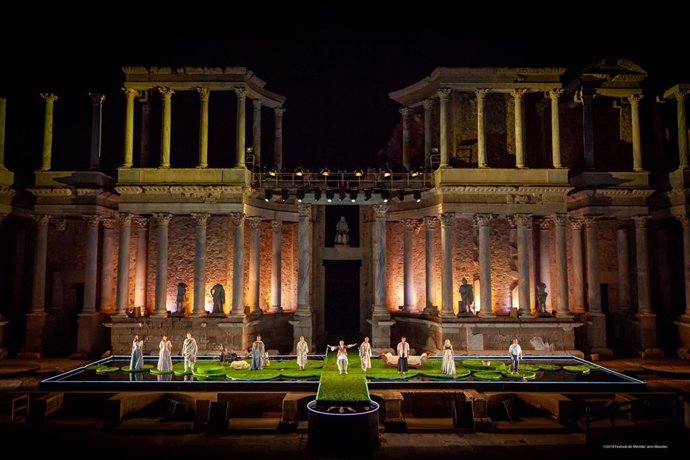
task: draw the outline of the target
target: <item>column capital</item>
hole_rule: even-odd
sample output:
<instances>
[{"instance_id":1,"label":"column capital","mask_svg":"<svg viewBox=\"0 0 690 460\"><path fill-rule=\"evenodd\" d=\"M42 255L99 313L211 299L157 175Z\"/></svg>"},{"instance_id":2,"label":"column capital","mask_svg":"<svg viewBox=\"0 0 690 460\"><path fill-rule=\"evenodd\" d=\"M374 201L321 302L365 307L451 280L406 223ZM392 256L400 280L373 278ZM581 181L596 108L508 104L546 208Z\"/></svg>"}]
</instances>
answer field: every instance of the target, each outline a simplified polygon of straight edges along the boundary
<instances>
[{"instance_id":1,"label":"column capital","mask_svg":"<svg viewBox=\"0 0 690 460\"><path fill-rule=\"evenodd\" d=\"M194 219L196 226L206 226L210 215L209 213L192 213L191 216Z\"/></svg>"},{"instance_id":2,"label":"column capital","mask_svg":"<svg viewBox=\"0 0 690 460\"><path fill-rule=\"evenodd\" d=\"M576 217L570 216L567 218L570 223L573 230L581 230L584 225L584 219L579 217Z\"/></svg>"},{"instance_id":3,"label":"column capital","mask_svg":"<svg viewBox=\"0 0 690 460\"><path fill-rule=\"evenodd\" d=\"M246 217L245 220L246 223L249 227L251 230L259 229L262 221L260 217L252 216L250 217Z\"/></svg>"},{"instance_id":4,"label":"column capital","mask_svg":"<svg viewBox=\"0 0 690 460\"><path fill-rule=\"evenodd\" d=\"M440 217L441 225L444 226L451 226L453 223L455 219L455 213L451 212L444 212L446 213L441 213L439 217Z\"/></svg>"},{"instance_id":5,"label":"column capital","mask_svg":"<svg viewBox=\"0 0 690 460\"><path fill-rule=\"evenodd\" d=\"M516 214L512 216L512 217L517 227L528 227L532 225L532 222L533 216L529 214Z\"/></svg>"},{"instance_id":6,"label":"column capital","mask_svg":"<svg viewBox=\"0 0 690 460\"><path fill-rule=\"evenodd\" d=\"M286 111L287 110L282 107L277 107L274 109L274 113L276 117L282 117L283 115Z\"/></svg>"},{"instance_id":7,"label":"column capital","mask_svg":"<svg viewBox=\"0 0 690 460\"><path fill-rule=\"evenodd\" d=\"M101 220L103 218L99 215L83 215L82 218L87 224L89 228L98 228Z\"/></svg>"},{"instance_id":8,"label":"column capital","mask_svg":"<svg viewBox=\"0 0 690 460\"><path fill-rule=\"evenodd\" d=\"M116 225L115 220L116 219L108 218L102 218L101 221L104 229L110 230L114 229Z\"/></svg>"},{"instance_id":9,"label":"column capital","mask_svg":"<svg viewBox=\"0 0 690 460\"><path fill-rule=\"evenodd\" d=\"M233 212L228 214L233 224L237 227L243 226L242 225L245 218L245 214L241 212Z\"/></svg>"},{"instance_id":10,"label":"column capital","mask_svg":"<svg viewBox=\"0 0 690 460\"><path fill-rule=\"evenodd\" d=\"M690 226L690 217L683 215L679 215L681 216L674 216L684 227L686 226Z\"/></svg>"},{"instance_id":11,"label":"column capital","mask_svg":"<svg viewBox=\"0 0 690 460\"><path fill-rule=\"evenodd\" d=\"M447 101L452 91L450 88L441 88L438 92L438 96L441 101Z\"/></svg>"},{"instance_id":12,"label":"column capital","mask_svg":"<svg viewBox=\"0 0 690 460\"><path fill-rule=\"evenodd\" d=\"M404 219L399 222L403 225L405 232L410 232L414 231L417 226L418 221L416 220L418 219Z\"/></svg>"},{"instance_id":13,"label":"column capital","mask_svg":"<svg viewBox=\"0 0 690 460\"><path fill-rule=\"evenodd\" d=\"M53 225L57 231L64 232L66 229L66 223L67 223L65 218L53 218L51 221Z\"/></svg>"},{"instance_id":14,"label":"column capital","mask_svg":"<svg viewBox=\"0 0 690 460\"><path fill-rule=\"evenodd\" d=\"M107 97L102 93L89 93L89 97L91 98L92 103L94 106L101 105Z\"/></svg>"},{"instance_id":15,"label":"column capital","mask_svg":"<svg viewBox=\"0 0 690 460\"><path fill-rule=\"evenodd\" d=\"M234 91L238 99L242 99L246 98L247 92L246 88L235 88Z\"/></svg>"},{"instance_id":16,"label":"column capital","mask_svg":"<svg viewBox=\"0 0 690 460\"><path fill-rule=\"evenodd\" d=\"M554 102L557 102L560 97L563 93L564 92L563 88L554 88L548 91L549 98Z\"/></svg>"},{"instance_id":17,"label":"column capital","mask_svg":"<svg viewBox=\"0 0 690 460\"><path fill-rule=\"evenodd\" d=\"M637 105L642 98L643 100L643 94L639 93L638 94L634 94L627 97L628 100L631 105Z\"/></svg>"},{"instance_id":18,"label":"column capital","mask_svg":"<svg viewBox=\"0 0 690 460\"><path fill-rule=\"evenodd\" d=\"M123 92L124 92L127 99L131 99L132 100L136 97L141 93L137 90L133 88L122 88Z\"/></svg>"},{"instance_id":19,"label":"column capital","mask_svg":"<svg viewBox=\"0 0 690 460\"><path fill-rule=\"evenodd\" d=\"M262 100L258 98L254 98L256 99L252 99L253 108L255 112L258 111L260 111L262 107Z\"/></svg>"},{"instance_id":20,"label":"column capital","mask_svg":"<svg viewBox=\"0 0 690 460\"><path fill-rule=\"evenodd\" d=\"M434 216L425 216L423 219L424 224L427 229L433 230L437 228L439 220L438 217Z\"/></svg>"},{"instance_id":21,"label":"column capital","mask_svg":"<svg viewBox=\"0 0 690 460\"><path fill-rule=\"evenodd\" d=\"M52 93L40 93L41 98L45 100L47 104L51 104L58 100L58 96Z\"/></svg>"},{"instance_id":22,"label":"column capital","mask_svg":"<svg viewBox=\"0 0 690 460\"><path fill-rule=\"evenodd\" d=\"M634 216L632 219L634 222L636 228L646 228L648 224L649 217L647 216Z\"/></svg>"},{"instance_id":23,"label":"column capital","mask_svg":"<svg viewBox=\"0 0 690 460\"><path fill-rule=\"evenodd\" d=\"M490 89L486 88L476 88L475 91L476 98L479 100L483 100L485 97L490 91Z\"/></svg>"},{"instance_id":24,"label":"column capital","mask_svg":"<svg viewBox=\"0 0 690 460\"><path fill-rule=\"evenodd\" d=\"M539 226L540 230L549 230L551 226L551 218L546 216L539 219Z\"/></svg>"},{"instance_id":25,"label":"column capital","mask_svg":"<svg viewBox=\"0 0 690 460\"><path fill-rule=\"evenodd\" d=\"M167 226L168 226L173 216L172 214L168 213L154 213L152 216L156 221L158 225Z\"/></svg>"},{"instance_id":26,"label":"column capital","mask_svg":"<svg viewBox=\"0 0 690 460\"><path fill-rule=\"evenodd\" d=\"M166 87L158 87L156 88L165 100L170 100L173 93L174 95L175 91L170 88Z\"/></svg>"},{"instance_id":27,"label":"column capital","mask_svg":"<svg viewBox=\"0 0 690 460\"><path fill-rule=\"evenodd\" d=\"M563 214L557 214L550 216L550 218L556 227L562 226L566 226L565 225L568 220L567 215Z\"/></svg>"},{"instance_id":28,"label":"column capital","mask_svg":"<svg viewBox=\"0 0 690 460\"><path fill-rule=\"evenodd\" d=\"M398 110L398 112L402 115L403 119L406 119L409 115L410 109L407 107L403 107Z\"/></svg>"},{"instance_id":29,"label":"column capital","mask_svg":"<svg viewBox=\"0 0 690 460\"><path fill-rule=\"evenodd\" d=\"M120 213L118 216L119 222L121 226L124 225L130 225L134 216L133 214L129 213Z\"/></svg>"},{"instance_id":30,"label":"column capital","mask_svg":"<svg viewBox=\"0 0 690 460\"><path fill-rule=\"evenodd\" d=\"M681 104L685 102L686 97L689 92L688 90L684 90L680 89L673 93L673 97L676 99L677 103Z\"/></svg>"},{"instance_id":31,"label":"column capital","mask_svg":"<svg viewBox=\"0 0 690 460\"><path fill-rule=\"evenodd\" d=\"M424 110L430 110L434 107L433 106L434 101L431 99L427 99L422 102L422 103Z\"/></svg>"},{"instance_id":32,"label":"column capital","mask_svg":"<svg viewBox=\"0 0 690 460\"><path fill-rule=\"evenodd\" d=\"M210 93L210 89L205 87L197 87L196 90L199 94L200 100L203 101L208 101L209 99Z\"/></svg>"},{"instance_id":33,"label":"column capital","mask_svg":"<svg viewBox=\"0 0 690 460\"><path fill-rule=\"evenodd\" d=\"M283 225L282 221L276 220L272 220L271 223L272 230L274 233L278 233L282 231L282 225Z\"/></svg>"},{"instance_id":34,"label":"column capital","mask_svg":"<svg viewBox=\"0 0 690 460\"><path fill-rule=\"evenodd\" d=\"M510 91L510 93L513 98L517 100L521 100L524 96L526 94L527 90L526 88L516 88Z\"/></svg>"},{"instance_id":35,"label":"column capital","mask_svg":"<svg viewBox=\"0 0 690 460\"><path fill-rule=\"evenodd\" d=\"M146 229L147 228L149 223L149 219L143 216L134 216L133 218L134 222L136 225L137 229L142 230Z\"/></svg>"},{"instance_id":36,"label":"column capital","mask_svg":"<svg viewBox=\"0 0 690 460\"><path fill-rule=\"evenodd\" d=\"M301 217L305 217L310 218L311 216L312 206L308 204L300 203L297 204L298 215Z\"/></svg>"},{"instance_id":37,"label":"column capital","mask_svg":"<svg viewBox=\"0 0 690 460\"><path fill-rule=\"evenodd\" d=\"M35 221L38 226L47 226L51 218L51 216L49 215L43 214L41 215L32 215L32 219Z\"/></svg>"},{"instance_id":38,"label":"column capital","mask_svg":"<svg viewBox=\"0 0 690 460\"><path fill-rule=\"evenodd\" d=\"M491 220L495 217L491 214L475 214L474 217L474 222L476 226L481 227L485 227L490 225Z\"/></svg>"},{"instance_id":39,"label":"column capital","mask_svg":"<svg viewBox=\"0 0 690 460\"><path fill-rule=\"evenodd\" d=\"M585 216L584 219L584 226L587 228L591 228L595 226L598 219L598 216Z\"/></svg>"},{"instance_id":40,"label":"column capital","mask_svg":"<svg viewBox=\"0 0 690 460\"><path fill-rule=\"evenodd\" d=\"M387 204L376 204L378 205L373 205L372 208L374 212L375 217L378 219L385 219L390 206Z\"/></svg>"}]
</instances>

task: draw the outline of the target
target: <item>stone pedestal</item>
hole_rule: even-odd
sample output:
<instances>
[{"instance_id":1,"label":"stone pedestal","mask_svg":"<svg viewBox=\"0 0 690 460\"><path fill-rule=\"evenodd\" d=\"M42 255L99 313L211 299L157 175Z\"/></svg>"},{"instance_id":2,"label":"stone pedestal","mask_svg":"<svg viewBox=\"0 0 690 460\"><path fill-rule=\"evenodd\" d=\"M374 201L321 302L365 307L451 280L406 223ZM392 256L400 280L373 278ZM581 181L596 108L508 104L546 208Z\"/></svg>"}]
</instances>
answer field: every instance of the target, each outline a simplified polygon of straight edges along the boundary
<instances>
[{"instance_id":1,"label":"stone pedestal","mask_svg":"<svg viewBox=\"0 0 690 460\"><path fill-rule=\"evenodd\" d=\"M584 322L584 326L578 330L578 343L579 347L589 354L597 354L602 358L608 358L613 356L613 352L607 347L606 336L606 317L604 314L590 313L588 317Z\"/></svg>"},{"instance_id":2,"label":"stone pedestal","mask_svg":"<svg viewBox=\"0 0 690 460\"><path fill-rule=\"evenodd\" d=\"M636 315L636 321L639 332L639 351L642 358L663 358L664 354L662 350L658 348L657 341L657 314L641 314Z\"/></svg>"},{"instance_id":3,"label":"stone pedestal","mask_svg":"<svg viewBox=\"0 0 690 460\"><path fill-rule=\"evenodd\" d=\"M26 336L24 349L16 356L21 359L37 359L42 358L44 341L44 332L47 316L45 312L34 312L26 314Z\"/></svg>"},{"instance_id":4,"label":"stone pedestal","mask_svg":"<svg viewBox=\"0 0 690 460\"><path fill-rule=\"evenodd\" d=\"M300 336L304 336L306 342L308 345L311 353L313 349L313 318L311 314L305 315L299 314L295 314L293 318L289 323L293 326L293 346L292 353L295 353L295 345L299 340Z\"/></svg>"},{"instance_id":5,"label":"stone pedestal","mask_svg":"<svg viewBox=\"0 0 690 460\"><path fill-rule=\"evenodd\" d=\"M372 350L374 353L378 353L385 349L391 348L391 327L395 322L388 313L377 313L376 310L380 308L374 305L374 313L371 319L366 321L371 325L371 338Z\"/></svg>"},{"instance_id":6,"label":"stone pedestal","mask_svg":"<svg viewBox=\"0 0 690 460\"><path fill-rule=\"evenodd\" d=\"M78 315L78 333L77 352L70 356L71 359L86 359L94 356L99 351L98 346L100 342L100 314L96 313L82 313Z\"/></svg>"}]
</instances>

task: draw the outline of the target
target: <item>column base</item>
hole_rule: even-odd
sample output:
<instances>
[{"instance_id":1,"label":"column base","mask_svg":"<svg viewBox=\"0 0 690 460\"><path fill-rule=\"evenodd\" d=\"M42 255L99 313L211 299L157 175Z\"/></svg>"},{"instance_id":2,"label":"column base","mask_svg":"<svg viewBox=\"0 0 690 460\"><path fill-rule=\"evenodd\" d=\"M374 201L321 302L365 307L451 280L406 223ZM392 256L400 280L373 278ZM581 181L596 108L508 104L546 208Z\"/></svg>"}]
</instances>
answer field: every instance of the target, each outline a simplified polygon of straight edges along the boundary
<instances>
[{"instance_id":1,"label":"column base","mask_svg":"<svg viewBox=\"0 0 690 460\"><path fill-rule=\"evenodd\" d=\"M410 305L401 305L403 306L399 306L399 310L409 313L416 313L416 309L414 306Z\"/></svg>"},{"instance_id":2,"label":"column base","mask_svg":"<svg viewBox=\"0 0 690 460\"><path fill-rule=\"evenodd\" d=\"M436 306L426 306L422 312L422 314L432 316L439 316L440 314L439 308Z\"/></svg>"},{"instance_id":3,"label":"column base","mask_svg":"<svg viewBox=\"0 0 690 460\"><path fill-rule=\"evenodd\" d=\"M567 311L559 312L561 311L556 311L555 317L556 316L557 318L568 319L572 319L575 317L574 316L571 312Z\"/></svg>"},{"instance_id":4,"label":"column base","mask_svg":"<svg viewBox=\"0 0 690 460\"><path fill-rule=\"evenodd\" d=\"M270 307L269 312L270 313L281 313L284 311L281 305L274 305Z\"/></svg>"},{"instance_id":5,"label":"column base","mask_svg":"<svg viewBox=\"0 0 690 460\"><path fill-rule=\"evenodd\" d=\"M45 312L31 312L26 315L26 336L24 349L18 354L18 357L24 359L37 359L42 356L44 343L44 333L47 316Z\"/></svg>"}]
</instances>

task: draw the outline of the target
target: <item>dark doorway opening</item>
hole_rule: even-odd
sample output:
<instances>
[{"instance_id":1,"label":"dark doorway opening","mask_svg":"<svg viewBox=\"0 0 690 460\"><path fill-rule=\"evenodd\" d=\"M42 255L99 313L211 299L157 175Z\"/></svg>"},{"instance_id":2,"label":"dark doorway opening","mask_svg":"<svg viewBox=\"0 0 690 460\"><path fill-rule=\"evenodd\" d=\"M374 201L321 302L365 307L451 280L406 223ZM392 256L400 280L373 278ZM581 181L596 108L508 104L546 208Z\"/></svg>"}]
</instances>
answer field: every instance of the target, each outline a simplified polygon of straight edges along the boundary
<instances>
[{"instance_id":1,"label":"dark doorway opening","mask_svg":"<svg viewBox=\"0 0 690 460\"><path fill-rule=\"evenodd\" d=\"M359 283L361 260L324 260L325 276L325 320L326 334L329 339L341 338L346 339L359 339L360 303L360 290Z\"/></svg>"}]
</instances>

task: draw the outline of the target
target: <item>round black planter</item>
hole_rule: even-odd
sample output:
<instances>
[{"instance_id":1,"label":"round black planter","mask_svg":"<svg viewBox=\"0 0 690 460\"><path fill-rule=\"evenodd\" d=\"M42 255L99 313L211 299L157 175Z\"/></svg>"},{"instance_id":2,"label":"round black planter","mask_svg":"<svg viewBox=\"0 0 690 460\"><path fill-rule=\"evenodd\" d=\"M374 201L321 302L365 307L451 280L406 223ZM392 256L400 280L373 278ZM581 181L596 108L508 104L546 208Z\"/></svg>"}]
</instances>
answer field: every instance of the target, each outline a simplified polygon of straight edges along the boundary
<instances>
[{"instance_id":1,"label":"round black planter","mask_svg":"<svg viewBox=\"0 0 690 460\"><path fill-rule=\"evenodd\" d=\"M323 405L314 400L307 404L308 414L308 442L309 448L315 451L337 453L345 451L369 451L379 447L378 423L379 417L379 404L373 401L366 405L351 405L343 404L343 410L341 414L339 406ZM354 413L349 409L355 409Z\"/></svg>"}]
</instances>

